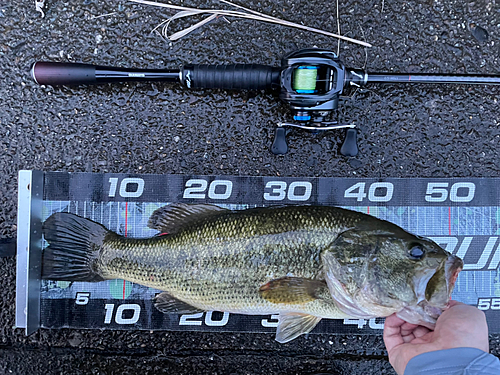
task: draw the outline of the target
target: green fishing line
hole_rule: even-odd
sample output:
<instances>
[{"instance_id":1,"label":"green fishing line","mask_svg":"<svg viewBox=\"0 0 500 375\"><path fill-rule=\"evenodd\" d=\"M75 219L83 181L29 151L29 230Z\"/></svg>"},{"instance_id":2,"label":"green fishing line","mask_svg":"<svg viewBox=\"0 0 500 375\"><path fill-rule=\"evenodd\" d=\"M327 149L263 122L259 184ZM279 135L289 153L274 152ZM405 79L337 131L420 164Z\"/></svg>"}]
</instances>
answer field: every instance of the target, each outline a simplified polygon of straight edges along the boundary
<instances>
[{"instance_id":1,"label":"green fishing line","mask_svg":"<svg viewBox=\"0 0 500 375\"><path fill-rule=\"evenodd\" d=\"M294 71L293 82L293 89L299 93L314 93L316 90L316 81L318 72L318 68L314 66L300 66Z\"/></svg>"}]
</instances>

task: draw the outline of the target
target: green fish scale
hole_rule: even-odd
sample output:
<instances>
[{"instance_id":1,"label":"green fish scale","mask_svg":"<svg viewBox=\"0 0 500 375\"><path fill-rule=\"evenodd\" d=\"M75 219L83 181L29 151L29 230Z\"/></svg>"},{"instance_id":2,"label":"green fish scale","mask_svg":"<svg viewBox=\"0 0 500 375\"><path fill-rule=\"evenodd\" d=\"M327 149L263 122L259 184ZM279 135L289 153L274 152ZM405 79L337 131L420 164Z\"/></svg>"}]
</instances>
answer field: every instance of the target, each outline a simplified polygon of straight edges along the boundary
<instances>
[{"instance_id":1,"label":"green fish scale","mask_svg":"<svg viewBox=\"0 0 500 375\"><path fill-rule=\"evenodd\" d=\"M339 209L332 210L328 207L316 207L303 206L275 209L258 209L220 214L189 226L174 234L145 239L133 239L115 236L104 242L98 262L101 275L107 278L120 278L165 291L173 296L201 309L249 313L272 312L294 307L271 303L261 297L258 288L272 280L287 276L311 279L322 279L321 251L331 244L341 232L354 225L360 218L350 215L350 211L341 212L344 216L340 218ZM306 304L311 308L331 310L331 297L326 304L314 302Z\"/></svg>"}]
</instances>

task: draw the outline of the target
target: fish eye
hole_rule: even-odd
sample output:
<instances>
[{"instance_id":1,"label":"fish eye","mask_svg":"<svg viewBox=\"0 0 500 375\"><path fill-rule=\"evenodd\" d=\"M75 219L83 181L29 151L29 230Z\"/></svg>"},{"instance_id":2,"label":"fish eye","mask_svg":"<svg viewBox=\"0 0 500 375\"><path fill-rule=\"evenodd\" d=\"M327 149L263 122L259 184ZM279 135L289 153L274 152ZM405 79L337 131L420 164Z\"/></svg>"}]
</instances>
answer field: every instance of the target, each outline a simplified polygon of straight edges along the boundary
<instances>
[{"instance_id":1,"label":"fish eye","mask_svg":"<svg viewBox=\"0 0 500 375\"><path fill-rule=\"evenodd\" d=\"M417 244L413 244L410 248L409 253L410 257L414 259L421 259L425 255L425 251L421 245Z\"/></svg>"}]
</instances>

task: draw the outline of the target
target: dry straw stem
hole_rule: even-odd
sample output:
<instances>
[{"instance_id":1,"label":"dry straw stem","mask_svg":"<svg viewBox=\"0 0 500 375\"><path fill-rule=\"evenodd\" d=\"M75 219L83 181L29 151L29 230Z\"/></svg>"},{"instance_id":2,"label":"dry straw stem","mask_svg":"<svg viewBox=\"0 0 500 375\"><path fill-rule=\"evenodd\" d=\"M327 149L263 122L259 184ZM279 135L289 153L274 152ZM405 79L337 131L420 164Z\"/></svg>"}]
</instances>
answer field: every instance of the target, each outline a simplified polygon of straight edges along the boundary
<instances>
[{"instance_id":1,"label":"dry straw stem","mask_svg":"<svg viewBox=\"0 0 500 375\"><path fill-rule=\"evenodd\" d=\"M211 14L212 16L188 28L169 37L165 35L169 40L174 40L179 38L208 22L217 16L235 17L255 20L265 22L279 24L285 26L292 27L340 39L349 42L361 45L367 47L371 47L371 44L351 38L310 27L283 20L256 12L231 3L228 1L223 0L224 3L246 10L246 12L234 11L222 9L217 10L211 9L201 9L184 7L176 5L155 2L144 0L128 0L140 4L167 8L181 11L168 20L161 24L156 28L164 26L164 35L166 32L169 24L173 19L201 14Z\"/></svg>"}]
</instances>

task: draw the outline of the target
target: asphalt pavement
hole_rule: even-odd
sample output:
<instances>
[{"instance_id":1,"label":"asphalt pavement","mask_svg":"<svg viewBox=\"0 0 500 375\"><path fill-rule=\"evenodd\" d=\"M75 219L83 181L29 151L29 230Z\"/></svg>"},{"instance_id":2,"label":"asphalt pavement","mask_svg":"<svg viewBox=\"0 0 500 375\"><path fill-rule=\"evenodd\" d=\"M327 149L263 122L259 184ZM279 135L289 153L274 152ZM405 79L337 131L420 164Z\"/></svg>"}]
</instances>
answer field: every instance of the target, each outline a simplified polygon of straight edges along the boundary
<instances>
[{"instance_id":1,"label":"asphalt pavement","mask_svg":"<svg viewBox=\"0 0 500 375\"><path fill-rule=\"evenodd\" d=\"M300 48L315 47L337 50L336 39L295 29L255 21L219 18L177 41L170 42L151 30L174 12L124 1L80 0L45 0L45 18L35 10L35 1L0 2L0 59L3 77L0 87L0 155L0 237L5 238L16 236L17 172L22 169L61 171L287 176L389 177L499 177L499 87L475 86L376 85L348 91L337 114L340 122L355 122L359 130L359 155L347 158L339 154L345 132L333 131L317 134L295 131L289 135L289 153L279 157L269 152L276 122L291 120L288 108L271 93L188 90L177 85L144 82L87 87L38 86L30 77L30 66L37 60L76 62L139 68L175 68L188 63L210 64L255 63L278 66L283 55ZM0 258L0 374L134 374L138 373L213 374L393 374L381 337L348 335L307 335L286 344L277 344L272 334L262 334L98 331L94 330L41 330L28 337L14 326L15 300L15 258ZM500 6L494 1L428 1L340 0L340 22L342 34L374 44L370 49L345 42L340 43L340 55L347 66L378 72L500 74ZM316 0L241 1L241 5L273 16L330 31L337 31L336 3ZM173 3L186 6L220 8L222 3L187 0ZM494 335L490 341L492 353L500 356L500 336ZM172 24L173 32L187 26L192 21L182 19Z\"/></svg>"}]
</instances>

